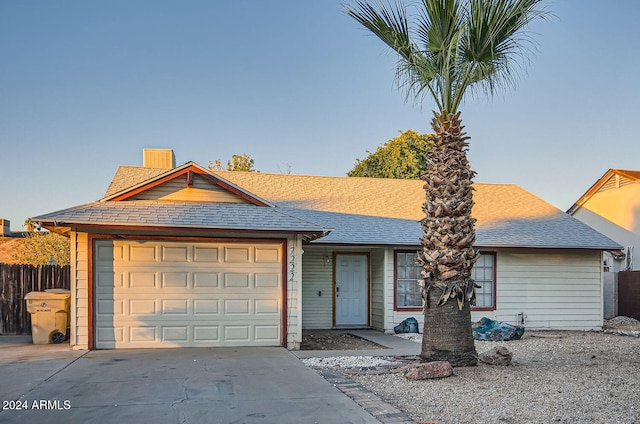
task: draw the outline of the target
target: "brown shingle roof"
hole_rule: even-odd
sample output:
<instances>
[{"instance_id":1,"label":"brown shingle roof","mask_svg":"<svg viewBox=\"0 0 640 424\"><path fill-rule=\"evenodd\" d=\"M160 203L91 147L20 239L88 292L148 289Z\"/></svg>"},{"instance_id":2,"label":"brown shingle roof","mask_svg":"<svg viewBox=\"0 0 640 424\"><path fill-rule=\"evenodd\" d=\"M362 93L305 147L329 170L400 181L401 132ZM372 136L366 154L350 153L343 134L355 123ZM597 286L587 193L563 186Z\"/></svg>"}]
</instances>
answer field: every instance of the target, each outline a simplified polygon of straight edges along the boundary
<instances>
[{"instance_id":1,"label":"brown shingle roof","mask_svg":"<svg viewBox=\"0 0 640 424\"><path fill-rule=\"evenodd\" d=\"M417 245L422 234L417 221L423 217L421 209L424 193L420 180L312 176L300 175L229 171L214 171L216 175L243 189L280 207L284 212L333 229L329 235L316 241L320 243L341 243ZM518 186L511 184L486 184L476 183L474 195L475 205L471 214L477 219L477 246L492 247L519 247L617 249L619 245L586 225ZM139 167L120 167L107 193L112 194L123 189L140 184L167 171L147 169Z\"/></svg>"},{"instance_id":2,"label":"brown shingle roof","mask_svg":"<svg viewBox=\"0 0 640 424\"><path fill-rule=\"evenodd\" d=\"M217 175L248 191L277 205L312 210L415 220L419 220L424 216L421 208L424 200L423 181L415 180L351 177L313 176L306 175L229 171L212 171ZM474 183L474 199L475 203L472 214L480 224L507 219L539 219L561 212L549 203L514 184L494 184ZM166 172L166 169L161 169L127 166L120 166L107 192L108 195L132 186Z\"/></svg>"},{"instance_id":3,"label":"brown shingle roof","mask_svg":"<svg viewBox=\"0 0 640 424\"><path fill-rule=\"evenodd\" d=\"M104 196L105 197L109 196L139 183L167 172L167 169L159 168L152 168L133 166L120 166L117 170Z\"/></svg>"}]
</instances>

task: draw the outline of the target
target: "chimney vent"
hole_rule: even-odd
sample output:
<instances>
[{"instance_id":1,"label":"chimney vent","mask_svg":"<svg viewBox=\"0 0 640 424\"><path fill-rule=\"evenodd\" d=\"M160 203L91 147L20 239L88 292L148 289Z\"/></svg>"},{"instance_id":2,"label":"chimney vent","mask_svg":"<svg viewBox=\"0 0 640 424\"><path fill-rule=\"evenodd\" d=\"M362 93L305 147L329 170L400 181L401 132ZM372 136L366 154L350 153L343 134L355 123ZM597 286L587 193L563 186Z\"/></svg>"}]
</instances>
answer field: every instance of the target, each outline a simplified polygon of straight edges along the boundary
<instances>
[{"instance_id":1,"label":"chimney vent","mask_svg":"<svg viewBox=\"0 0 640 424\"><path fill-rule=\"evenodd\" d=\"M175 156L173 151L174 150L170 149L143 148L143 167L152 168L156 168L171 169L175 168Z\"/></svg>"}]
</instances>

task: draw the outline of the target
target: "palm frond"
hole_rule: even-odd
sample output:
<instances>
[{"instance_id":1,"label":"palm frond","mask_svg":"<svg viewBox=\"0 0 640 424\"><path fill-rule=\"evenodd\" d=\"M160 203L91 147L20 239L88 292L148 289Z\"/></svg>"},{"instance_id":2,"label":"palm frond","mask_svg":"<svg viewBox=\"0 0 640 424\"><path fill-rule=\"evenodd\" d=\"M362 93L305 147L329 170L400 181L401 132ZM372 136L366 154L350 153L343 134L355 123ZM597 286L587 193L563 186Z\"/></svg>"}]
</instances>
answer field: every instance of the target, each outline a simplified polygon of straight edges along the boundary
<instances>
[{"instance_id":1,"label":"palm frond","mask_svg":"<svg viewBox=\"0 0 640 424\"><path fill-rule=\"evenodd\" d=\"M525 65L521 61L530 53L528 47L533 44L524 29L534 20L538 18L546 19L549 14L542 6L542 0L469 0L468 5L468 20L466 24L466 30L460 44L460 68L466 76L464 91L470 86L491 96L499 89L514 86L519 77L518 70Z\"/></svg>"},{"instance_id":2,"label":"palm frond","mask_svg":"<svg viewBox=\"0 0 640 424\"><path fill-rule=\"evenodd\" d=\"M396 80L399 86L405 89L408 97L412 96L421 97L426 91L433 95L439 108L441 108L440 102L431 89L431 82L439 73L438 66L431 62L430 56L419 49L412 43L407 10L400 2L392 4L379 1L374 5L362 0L356 0L353 7L345 6L345 12L375 35L400 56L396 68Z\"/></svg>"},{"instance_id":3,"label":"palm frond","mask_svg":"<svg viewBox=\"0 0 640 424\"><path fill-rule=\"evenodd\" d=\"M453 113L457 111L468 89L482 91L492 96L499 89L514 85L518 76L519 59L526 58L528 37L524 29L534 20L550 16L542 6L544 0L420 0L415 15L410 15L401 0L390 3L379 0L374 3L364 0L355 0L353 7L345 6L345 12L378 37L399 55L396 71L396 79L400 87L406 90L407 97L414 96L419 100L428 93L433 97L438 109Z\"/></svg>"}]
</instances>

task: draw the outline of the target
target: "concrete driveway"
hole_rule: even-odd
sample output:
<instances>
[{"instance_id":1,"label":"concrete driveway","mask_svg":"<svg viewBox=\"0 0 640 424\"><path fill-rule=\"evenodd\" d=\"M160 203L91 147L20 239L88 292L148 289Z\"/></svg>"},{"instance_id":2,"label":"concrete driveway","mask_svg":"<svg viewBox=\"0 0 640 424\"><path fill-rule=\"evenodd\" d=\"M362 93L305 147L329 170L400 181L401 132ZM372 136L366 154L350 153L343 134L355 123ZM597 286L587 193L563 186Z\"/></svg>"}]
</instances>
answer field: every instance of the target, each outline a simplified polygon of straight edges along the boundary
<instances>
[{"instance_id":1,"label":"concrete driveway","mask_svg":"<svg viewBox=\"0 0 640 424\"><path fill-rule=\"evenodd\" d=\"M0 413L0 423L42 422L51 423L113 423L122 424L132 422L181 423L378 423L372 416L313 371L305 366L290 352L282 348L218 348L148 349L101 351L71 351L67 345L25 346L21 347L0 341L0 399L3 403Z\"/></svg>"}]
</instances>

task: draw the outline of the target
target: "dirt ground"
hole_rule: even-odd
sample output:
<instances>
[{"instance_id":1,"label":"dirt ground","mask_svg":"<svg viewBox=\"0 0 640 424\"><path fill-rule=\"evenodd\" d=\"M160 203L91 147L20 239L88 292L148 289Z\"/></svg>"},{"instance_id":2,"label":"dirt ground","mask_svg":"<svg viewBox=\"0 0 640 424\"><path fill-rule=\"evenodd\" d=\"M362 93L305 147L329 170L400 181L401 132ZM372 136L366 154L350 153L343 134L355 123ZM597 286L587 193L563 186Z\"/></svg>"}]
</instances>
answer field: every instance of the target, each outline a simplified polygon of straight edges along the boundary
<instances>
[{"instance_id":1,"label":"dirt ground","mask_svg":"<svg viewBox=\"0 0 640 424\"><path fill-rule=\"evenodd\" d=\"M377 344L349 333L348 331L340 330L303 330L303 338L300 349L303 350L355 350L378 349L383 347Z\"/></svg>"},{"instance_id":2,"label":"dirt ground","mask_svg":"<svg viewBox=\"0 0 640 424\"><path fill-rule=\"evenodd\" d=\"M384 347L349 333L347 330L303 330L303 338L300 349L303 350L355 350L378 349ZM605 321L603 328L605 332L617 333L626 332L636 332L640 331L640 321L626 317L617 317L613 319Z\"/></svg>"}]
</instances>

